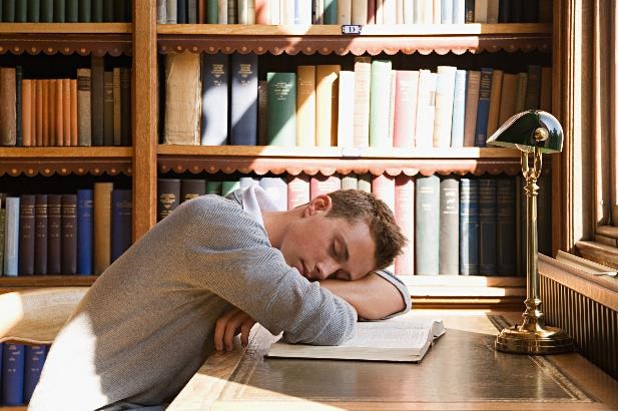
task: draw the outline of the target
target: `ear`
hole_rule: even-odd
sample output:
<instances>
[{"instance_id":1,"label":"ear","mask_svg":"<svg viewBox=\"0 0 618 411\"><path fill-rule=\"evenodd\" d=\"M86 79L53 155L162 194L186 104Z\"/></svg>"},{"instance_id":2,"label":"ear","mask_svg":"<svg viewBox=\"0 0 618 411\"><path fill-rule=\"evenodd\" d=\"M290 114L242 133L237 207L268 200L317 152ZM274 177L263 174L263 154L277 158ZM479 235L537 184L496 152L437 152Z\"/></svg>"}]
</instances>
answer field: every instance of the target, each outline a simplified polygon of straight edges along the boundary
<instances>
[{"instance_id":1,"label":"ear","mask_svg":"<svg viewBox=\"0 0 618 411\"><path fill-rule=\"evenodd\" d=\"M317 196L308 203L304 211L303 216L309 216L314 215L321 212L326 214L332 207L332 201L331 197L326 194L322 194Z\"/></svg>"}]
</instances>

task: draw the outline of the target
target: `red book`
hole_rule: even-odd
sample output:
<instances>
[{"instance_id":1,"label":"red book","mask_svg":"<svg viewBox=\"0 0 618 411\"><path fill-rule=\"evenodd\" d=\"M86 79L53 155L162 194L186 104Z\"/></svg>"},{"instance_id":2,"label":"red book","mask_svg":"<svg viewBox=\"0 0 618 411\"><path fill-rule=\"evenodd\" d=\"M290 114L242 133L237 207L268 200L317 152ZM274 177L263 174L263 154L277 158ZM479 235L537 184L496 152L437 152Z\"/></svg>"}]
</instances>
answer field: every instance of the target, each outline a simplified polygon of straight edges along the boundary
<instances>
[{"instance_id":1,"label":"red book","mask_svg":"<svg viewBox=\"0 0 618 411\"><path fill-rule=\"evenodd\" d=\"M394 214L395 208L395 178L385 174L373 177L372 184L372 192L374 196L381 200L388 205L391 210Z\"/></svg>"},{"instance_id":2,"label":"red book","mask_svg":"<svg viewBox=\"0 0 618 411\"><path fill-rule=\"evenodd\" d=\"M414 178L401 174L395 178L395 218L404 235L408 239L408 243L403 247L402 253L395 260L395 273L398 275L409 275L414 274L414 215L415 211L414 200Z\"/></svg>"},{"instance_id":3,"label":"red book","mask_svg":"<svg viewBox=\"0 0 618 411\"><path fill-rule=\"evenodd\" d=\"M419 71L398 70L396 73L395 102L394 113L394 124L393 143L394 147L402 147L411 148L415 146L414 131L416 128L416 116Z\"/></svg>"},{"instance_id":4,"label":"red book","mask_svg":"<svg viewBox=\"0 0 618 411\"><path fill-rule=\"evenodd\" d=\"M310 186L310 195L311 199L323 194L327 194L334 191L341 189L341 181L340 177L336 175L328 176L324 176L320 174L311 177Z\"/></svg>"}]
</instances>

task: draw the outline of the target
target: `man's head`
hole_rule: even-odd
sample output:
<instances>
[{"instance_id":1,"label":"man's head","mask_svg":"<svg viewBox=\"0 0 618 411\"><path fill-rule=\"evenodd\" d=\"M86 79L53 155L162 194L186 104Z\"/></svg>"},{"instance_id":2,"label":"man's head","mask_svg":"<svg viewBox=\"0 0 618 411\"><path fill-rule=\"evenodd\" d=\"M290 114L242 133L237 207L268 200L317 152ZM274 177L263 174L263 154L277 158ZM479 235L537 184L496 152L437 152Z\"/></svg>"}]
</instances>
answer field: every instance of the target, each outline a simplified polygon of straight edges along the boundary
<instances>
[{"instance_id":1,"label":"man's head","mask_svg":"<svg viewBox=\"0 0 618 411\"><path fill-rule=\"evenodd\" d=\"M372 195L359 190L339 190L329 194L317 197L298 209L299 218L294 220L287 226L279 247L289 265L297 268L302 275L311 280L319 280L327 278L336 278L346 280L356 280L375 270L389 266L400 252L406 240L396 223L392 213L386 205Z\"/></svg>"}]
</instances>

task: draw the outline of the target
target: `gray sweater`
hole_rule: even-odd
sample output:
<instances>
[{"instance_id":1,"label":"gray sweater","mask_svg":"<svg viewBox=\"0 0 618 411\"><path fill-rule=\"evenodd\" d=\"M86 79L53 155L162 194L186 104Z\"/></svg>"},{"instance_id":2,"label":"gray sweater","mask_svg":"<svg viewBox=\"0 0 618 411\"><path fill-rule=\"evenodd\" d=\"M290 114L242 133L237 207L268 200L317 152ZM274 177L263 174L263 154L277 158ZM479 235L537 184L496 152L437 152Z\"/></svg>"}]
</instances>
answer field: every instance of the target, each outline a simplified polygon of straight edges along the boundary
<instances>
[{"instance_id":1,"label":"gray sweater","mask_svg":"<svg viewBox=\"0 0 618 411\"><path fill-rule=\"evenodd\" d=\"M271 246L264 227L235 201L215 196L204 196L183 204L151 230L108 268L93 285L57 337L49 353L41 378L30 404L30 410L91 410L121 401L150 405L168 402L175 396L214 350L213 335L215 322L232 304L247 313L274 334L283 332L287 341L336 346L354 334L356 311L346 302L315 283L311 283L286 264L280 251Z\"/></svg>"}]
</instances>

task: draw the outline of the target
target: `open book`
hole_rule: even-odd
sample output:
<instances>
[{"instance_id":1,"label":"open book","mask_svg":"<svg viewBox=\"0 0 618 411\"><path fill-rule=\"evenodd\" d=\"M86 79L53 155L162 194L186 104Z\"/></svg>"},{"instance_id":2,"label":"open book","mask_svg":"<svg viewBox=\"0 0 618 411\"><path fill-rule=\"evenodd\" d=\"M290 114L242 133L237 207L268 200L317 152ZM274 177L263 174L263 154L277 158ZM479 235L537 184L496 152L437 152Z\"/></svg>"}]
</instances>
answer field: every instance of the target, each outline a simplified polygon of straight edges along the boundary
<instances>
[{"instance_id":1,"label":"open book","mask_svg":"<svg viewBox=\"0 0 618 411\"><path fill-rule=\"evenodd\" d=\"M427 352L434 339L445 333L445 328L442 321L424 318L401 318L375 322L358 322L356 335L350 340L339 346L320 346L300 344L287 344L279 341L273 344L266 357L278 357L357 360L376 361L419 362Z\"/></svg>"}]
</instances>

